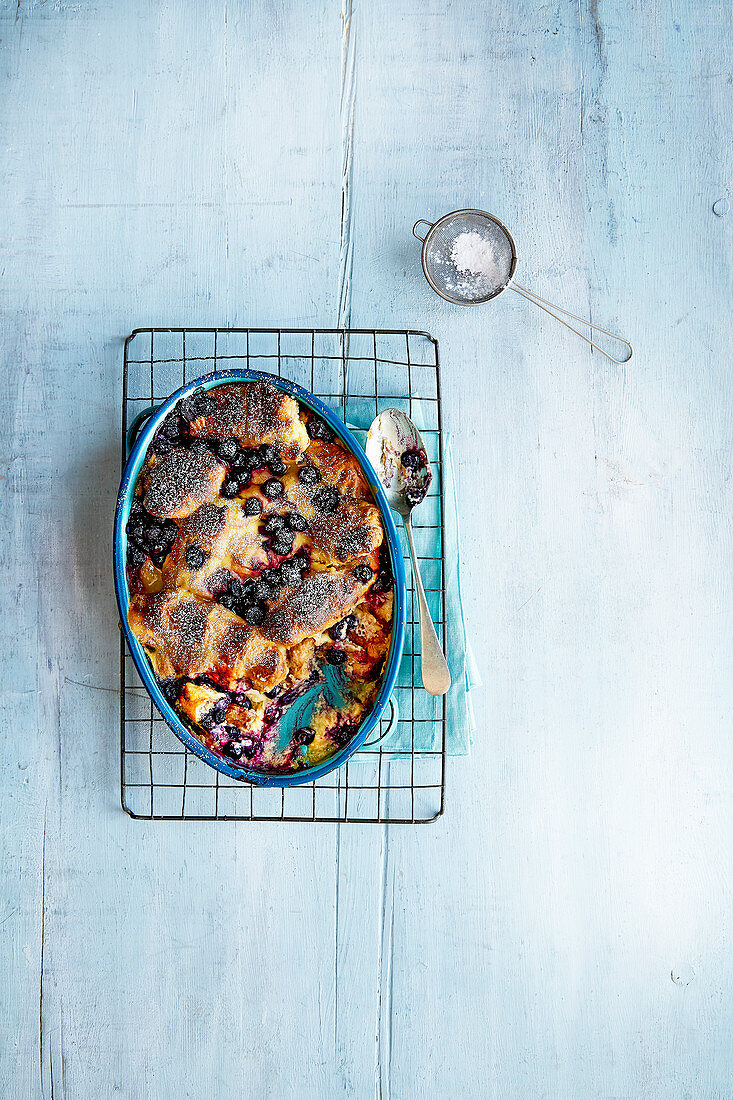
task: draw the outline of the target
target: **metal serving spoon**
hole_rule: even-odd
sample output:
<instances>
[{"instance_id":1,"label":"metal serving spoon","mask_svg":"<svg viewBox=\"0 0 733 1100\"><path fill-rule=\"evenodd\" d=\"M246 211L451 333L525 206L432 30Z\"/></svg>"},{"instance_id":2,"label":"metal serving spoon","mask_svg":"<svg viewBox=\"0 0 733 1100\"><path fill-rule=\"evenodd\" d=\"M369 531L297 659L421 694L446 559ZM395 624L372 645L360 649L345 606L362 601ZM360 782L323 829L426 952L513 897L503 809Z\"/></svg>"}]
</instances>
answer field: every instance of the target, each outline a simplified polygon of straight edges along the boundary
<instances>
[{"instance_id":1,"label":"metal serving spoon","mask_svg":"<svg viewBox=\"0 0 733 1100\"><path fill-rule=\"evenodd\" d=\"M424 445L419 432L410 419L398 409L391 408L384 411L375 418L369 430L366 443L366 452L381 481L391 508L402 517L407 534L418 595L420 616L422 682L428 693L438 696L445 694L451 686L451 677L434 627L426 600L413 539L411 512L424 498L433 479Z\"/></svg>"}]
</instances>

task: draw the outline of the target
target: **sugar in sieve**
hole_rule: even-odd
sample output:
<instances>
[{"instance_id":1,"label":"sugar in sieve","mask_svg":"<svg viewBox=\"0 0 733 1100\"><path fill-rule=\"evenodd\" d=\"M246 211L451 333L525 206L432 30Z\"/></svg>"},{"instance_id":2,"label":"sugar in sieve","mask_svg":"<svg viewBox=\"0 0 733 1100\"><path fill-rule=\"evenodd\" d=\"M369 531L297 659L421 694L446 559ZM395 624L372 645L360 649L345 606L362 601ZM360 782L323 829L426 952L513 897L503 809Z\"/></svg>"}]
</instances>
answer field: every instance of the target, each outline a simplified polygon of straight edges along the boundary
<instances>
[{"instance_id":1,"label":"sugar in sieve","mask_svg":"<svg viewBox=\"0 0 733 1100\"><path fill-rule=\"evenodd\" d=\"M516 245L507 228L494 216L479 210L466 209L448 213L433 224L419 218L413 227L413 233L422 243L422 266L429 285L442 297L453 304L472 305L487 302L506 289L513 290L554 317L614 363L624 363L632 357L633 349L628 341L548 301L514 281L513 277L517 263ZM563 318L568 318L625 346L629 353L622 359L617 359ZM423 224L429 227L424 237L417 230Z\"/></svg>"}]
</instances>

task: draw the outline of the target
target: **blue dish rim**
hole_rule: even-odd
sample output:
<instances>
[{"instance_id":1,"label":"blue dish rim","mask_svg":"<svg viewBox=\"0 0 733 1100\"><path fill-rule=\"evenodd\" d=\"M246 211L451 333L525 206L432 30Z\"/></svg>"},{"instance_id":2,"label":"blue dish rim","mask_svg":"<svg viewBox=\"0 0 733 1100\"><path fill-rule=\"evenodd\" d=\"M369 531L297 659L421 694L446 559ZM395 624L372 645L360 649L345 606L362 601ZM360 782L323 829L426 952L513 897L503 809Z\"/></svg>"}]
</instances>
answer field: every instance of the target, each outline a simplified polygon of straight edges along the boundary
<instances>
[{"instance_id":1,"label":"blue dish rim","mask_svg":"<svg viewBox=\"0 0 733 1100\"><path fill-rule=\"evenodd\" d=\"M378 722L391 697L398 674L404 644L406 593L406 580L403 557L394 517L375 471L355 436L337 415L315 396L295 383L267 372L240 369L216 371L196 379L178 389L153 411L134 442L124 467L116 504L114 522L114 583L122 628L136 668L155 706L169 727L189 750L216 770L232 778L260 786L287 787L313 782L341 766L360 749ZM245 381L264 380L272 383L322 417L359 461L379 507L388 543L394 580L394 602L391 647L379 692L367 717L363 719L358 731L346 746L319 764L293 773L279 774L232 766L209 750L185 725L161 692L144 649L129 627L127 620L129 593L126 571L127 538L125 529L134 495L134 488L150 442L161 422L176 403L196 390L207 390L227 382Z\"/></svg>"}]
</instances>

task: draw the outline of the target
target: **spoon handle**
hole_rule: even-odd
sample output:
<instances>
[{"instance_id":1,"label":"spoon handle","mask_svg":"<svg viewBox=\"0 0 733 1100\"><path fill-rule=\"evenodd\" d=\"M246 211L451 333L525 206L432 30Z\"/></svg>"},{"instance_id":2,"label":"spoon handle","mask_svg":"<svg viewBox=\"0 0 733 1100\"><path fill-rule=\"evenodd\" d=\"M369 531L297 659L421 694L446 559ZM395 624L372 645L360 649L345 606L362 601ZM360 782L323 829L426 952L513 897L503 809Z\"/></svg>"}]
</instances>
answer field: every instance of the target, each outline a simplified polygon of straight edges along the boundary
<instances>
[{"instance_id":1,"label":"spoon handle","mask_svg":"<svg viewBox=\"0 0 733 1100\"><path fill-rule=\"evenodd\" d=\"M409 514L404 520L408 538L413 568L413 573L417 587L420 615L422 684L430 694L438 696L444 695L449 689L451 684L450 673L437 636L426 600L413 538L411 520Z\"/></svg>"}]
</instances>

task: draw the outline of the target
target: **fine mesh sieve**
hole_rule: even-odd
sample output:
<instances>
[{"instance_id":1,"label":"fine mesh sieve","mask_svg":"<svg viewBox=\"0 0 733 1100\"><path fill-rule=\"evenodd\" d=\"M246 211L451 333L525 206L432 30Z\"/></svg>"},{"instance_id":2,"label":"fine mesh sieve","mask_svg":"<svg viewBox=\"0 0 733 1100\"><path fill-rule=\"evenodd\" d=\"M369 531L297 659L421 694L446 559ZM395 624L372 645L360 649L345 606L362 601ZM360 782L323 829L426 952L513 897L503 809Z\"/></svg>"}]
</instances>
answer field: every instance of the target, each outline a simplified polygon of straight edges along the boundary
<instances>
[{"instance_id":1,"label":"fine mesh sieve","mask_svg":"<svg viewBox=\"0 0 733 1100\"><path fill-rule=\"evenodd\" d=\"M432 224L420 218L413 227L413 233L422 243L422 266L429 284L444 299L455 304L472 305L487 302L509 287L554 317L614 363L625 363L633 353L631 343L551 303L513 281L517 260L516 244L506 227L494 216L482 211L468 209L451 212ZM563 318L568 318L625 346L629 353L622 359L616 358ZM456 248L467 241L476 249L480 243L481 258L468 267L456 263ZM417 231L421 224L429 227L424 237Z\"/></svg>"}]
</instances>

